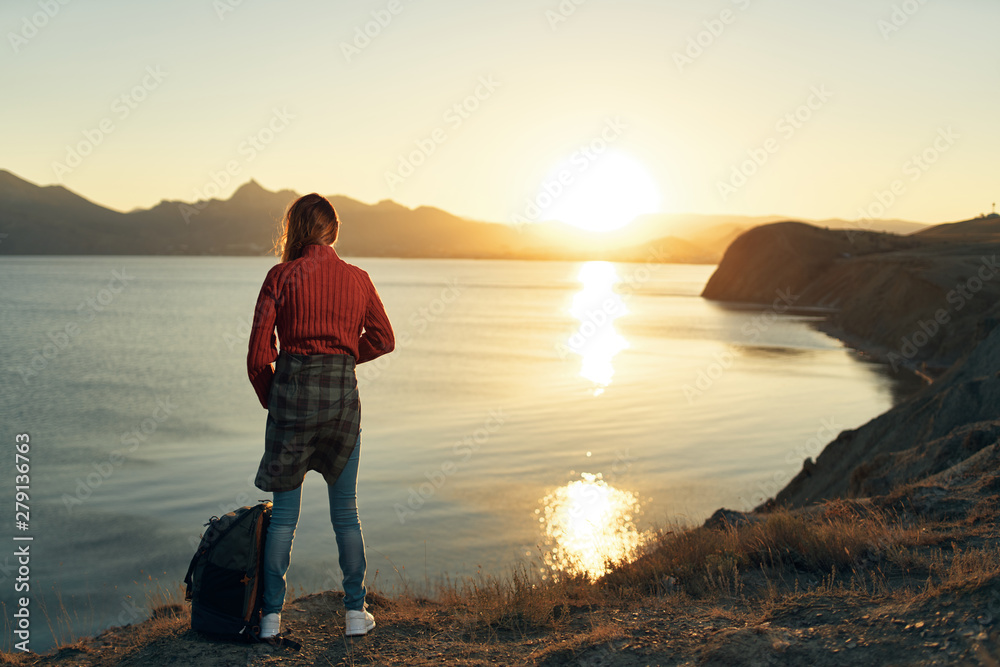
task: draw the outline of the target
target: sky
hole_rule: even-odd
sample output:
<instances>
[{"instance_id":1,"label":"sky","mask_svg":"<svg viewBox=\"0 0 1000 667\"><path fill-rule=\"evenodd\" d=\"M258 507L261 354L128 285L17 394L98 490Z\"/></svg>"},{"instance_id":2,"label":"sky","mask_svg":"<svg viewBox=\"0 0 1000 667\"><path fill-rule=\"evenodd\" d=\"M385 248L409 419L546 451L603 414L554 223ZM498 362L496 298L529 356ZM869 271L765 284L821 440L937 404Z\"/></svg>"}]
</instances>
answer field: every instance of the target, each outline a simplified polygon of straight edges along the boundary
<instances>
[{"instance_id":1,"label":"sky","mask_svg":"<svg viewBox=\"0 0 1000 667\"><path fill-rule=\"evenodd\" d=\"M341 194L370 203L389 198L410 207L428 205L479 220L511 223L556 218L584 226L613 229L612 218L648 212L771 215L816 219L872 217L943 223L977 216L1000 198L997 164L1000 55L996 51L1000 6L995 0L509 0L356 0L349 2L238 0L175 0L155 3L120 0L5 0L0 7L0 167L38 184L61 184L93 201L123 211L167 201L226 197L251 177L268 189Z\"/></svg>"}]
</instances>

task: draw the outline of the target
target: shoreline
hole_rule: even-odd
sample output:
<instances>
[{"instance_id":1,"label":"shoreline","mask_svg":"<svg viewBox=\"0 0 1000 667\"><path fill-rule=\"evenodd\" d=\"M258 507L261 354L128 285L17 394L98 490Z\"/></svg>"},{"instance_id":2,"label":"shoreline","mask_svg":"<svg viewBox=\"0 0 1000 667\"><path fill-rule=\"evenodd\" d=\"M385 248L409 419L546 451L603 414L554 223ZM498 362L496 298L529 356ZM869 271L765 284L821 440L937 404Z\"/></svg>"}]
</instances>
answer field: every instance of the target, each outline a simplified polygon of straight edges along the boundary
<instances>
[{"instance_id":1,"label":"shoreline","mask_svg":"<svg viewBox=\"0 0 1000 667\"><path fill-rule=\"evenodd\" d=\"M875 342L853 334L833 324L828 317L813 324L817 330L839 341L865 359L889 366L894 373L901 369L906 371L918 378L928 385L932 384L948 371L956 362L944 363L929 363L925 361L917 363L902 356L898 350ZM893 359L893 355L899 359Z\"/></svg>"},{"instance_id":2,"label":"shoreline","mask_svg":"<svg viewBox=\"0 0 1000 667\"><path fill-rule=\"evenodd\" d=\"M780 314L811 317L816 319L808 325L833 339L839 341L863 359L891 367L893 373L904 370L929 385L938 379L954 365L955 360L947 363L929 363L925 361L917 363L904 357L898 350L854 334L832 323L831 317L841 311L834 308L819 306L790 306ZM707 301L727 309L746 311L774 311L773 304L750 302L727 301L701 297ZM892 354L898 357L898 361L891 358Z\"/></svg>"}]
</instances>

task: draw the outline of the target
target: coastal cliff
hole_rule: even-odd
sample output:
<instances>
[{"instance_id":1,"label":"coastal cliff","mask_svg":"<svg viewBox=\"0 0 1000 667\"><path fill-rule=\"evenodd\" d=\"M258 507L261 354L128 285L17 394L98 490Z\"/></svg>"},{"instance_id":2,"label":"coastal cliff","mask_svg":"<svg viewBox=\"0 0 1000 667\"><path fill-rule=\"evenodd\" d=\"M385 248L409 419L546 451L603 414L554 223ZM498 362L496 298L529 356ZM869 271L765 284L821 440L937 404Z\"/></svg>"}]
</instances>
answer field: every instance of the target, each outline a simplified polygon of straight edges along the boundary
<instances>
[{"instance_id":1,"label":"coastal cliff","mask_svg":"<svg viewBox=\"0 0 1000 667\"><path fill-rule=\"evenodd\" d=\"M789 292L796 308L820 308L831 312L821 328L874 357L889 362L895 371L902 367L944 370L973 349L993 329L1000 315L1000 266L996 263L1000 248L1000 235L975 235L923 233L907 236L848 230L828 230L793 221L756 227L736 239L727 250L720 265L704 289L702 296L716 301L770 304L778 290Z\"/></svg>"},{"instance_id":2,"label":"coastal cliff","mask_svg":"<svg viewBox=\"0 0 1000 667\"><path fill-rule=\"evenodd\" d=\"M841 432L814 461L807 458L797 476L758 511L804 507L821 501L902 494L939 476L946 478L997 447L1000 424L1000 282L998 222L983 219L944 226L909 236L826 230L790 221L755 228L733 242L702 294L707 298L730 302L770 303L776 290L791 292L796 307L824 308L829 316L818 326L868 354L888 362L894 370L906 367L939 375L935 381L899 405L857 429Z\"/></svg>"},{"instance_id":3,"label":"coastal cliff","mask_svg":"<svg viewBox=\"0 0 1000 667\"><path fill-rule=\"evenodd\" d=\"M801 472L761 510L777 506L800 507L824 500L839 498L862 498L894 494L914 485L936 484L926 481L941 473L957 474L967 466L967 462L989 447L995 454L1000 438L1000 328L996 328L974 351L958 362L943 376L901 404L857 429L844 431L820 453L815 462L807 458Z\"/></svg>"}]
</instances>

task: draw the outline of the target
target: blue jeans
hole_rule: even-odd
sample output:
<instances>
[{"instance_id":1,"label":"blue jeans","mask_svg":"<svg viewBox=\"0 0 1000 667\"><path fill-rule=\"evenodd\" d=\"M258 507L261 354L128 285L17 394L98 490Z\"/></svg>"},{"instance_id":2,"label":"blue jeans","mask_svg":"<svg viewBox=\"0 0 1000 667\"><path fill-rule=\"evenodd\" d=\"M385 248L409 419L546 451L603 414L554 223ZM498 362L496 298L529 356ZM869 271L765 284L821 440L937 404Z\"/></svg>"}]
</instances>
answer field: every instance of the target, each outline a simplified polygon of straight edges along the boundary
<instances>
[{"instance_id":1,"label":"blue jeans","mask_svg":"<svg viewBox=\"0 0 1000 667\"><path fill-rule=\"evenodd\" d=\"M328 486L330 513L339 553L339 564L343 575L344 603L347 610L364 610L366 591L364 584L366 568L365 547L357 509L356 495L361 438L359 433L358 440L351 456L335 484ZM286 589L285 574L289 565L290 555L301 502L301 485L295 490L284 492L274 492L272 512L264 552L264 593L263 614L278 613L282 610Z\"/></svg>"}]
</instances>

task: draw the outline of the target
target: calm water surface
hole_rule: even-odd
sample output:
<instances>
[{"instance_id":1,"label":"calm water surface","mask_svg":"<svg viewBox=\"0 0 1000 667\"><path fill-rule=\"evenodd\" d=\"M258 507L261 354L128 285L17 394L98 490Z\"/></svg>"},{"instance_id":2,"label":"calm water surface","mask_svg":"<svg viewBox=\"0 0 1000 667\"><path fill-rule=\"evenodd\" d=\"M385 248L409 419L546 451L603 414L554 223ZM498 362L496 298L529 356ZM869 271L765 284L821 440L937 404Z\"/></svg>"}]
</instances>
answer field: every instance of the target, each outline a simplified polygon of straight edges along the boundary
<instances>
[{"instance_id":1,"label":"calm water surface","mask_svg":"<svg viewBox=\"0 0 1000 667\"><path fill-rule=\"evenodd\" d=\"M618 557L639 546L651 526L701 521L719 506L746 509L769 496L839 431L866 423L911 390L809 326L809 317L721 307L697 296L714 267L700 266L357 258L351 260L372 274L397 332L396 352L359 368L364 421L359 503L369 554L369 581L382 590L425 587L445 576L497 573L518 562L542 571L553 565L601 573L605 556ZM8 443L0 479L13 506L15 434L31 434L31 523L26 534L15 529L12 511L4 535L31 534L32 649L43 651L51 640L44 611L62 638L142 619L147 593L178 586L207 517L269 496L253 487L266 418L246 378L245 359L251 312L263 277L274 261L266 258L91 257L87 258L2 258L0 267L4 360L0 385L3 442ZM288 578L297 593L340 587L337 555L320 475L308 474ZM10 610L14 597L13 547L0 557L0 598Z\"/></svg>"}]
</instances>

